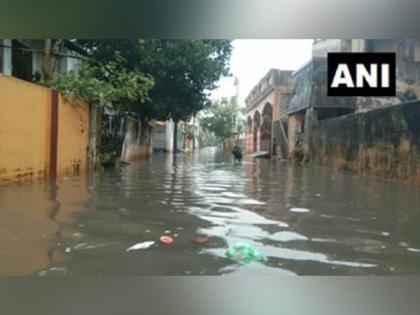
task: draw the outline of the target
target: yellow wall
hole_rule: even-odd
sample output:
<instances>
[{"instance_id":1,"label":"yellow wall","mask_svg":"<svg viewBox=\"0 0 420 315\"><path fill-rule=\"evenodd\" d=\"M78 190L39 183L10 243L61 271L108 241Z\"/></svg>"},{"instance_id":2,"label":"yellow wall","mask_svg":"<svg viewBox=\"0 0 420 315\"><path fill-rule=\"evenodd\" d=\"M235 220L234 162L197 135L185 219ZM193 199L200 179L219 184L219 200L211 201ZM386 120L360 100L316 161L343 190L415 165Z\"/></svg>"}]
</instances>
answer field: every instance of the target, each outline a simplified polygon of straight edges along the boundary
<instances>
[{"instance_id":1,"label":"yellow wall","mask_svg":"<svg viewBox=\"0 0 420 315\"><path fill-rule=\"evenodd\" d=\"M0 75L0 184L27 179L42 178L48 175L49 169L50 157L51 99L52 90L8 76ZM89 108L88 104L73 101L65 102L61 96L59 102L58 143L57 174L69 174L74 170L83 170L87 168L87 159Z\"/></svg>"},{"instance_id":2,"label":"yellow wall","mask_svg":"<svg viewBox=\"0 0 420 315\"><path fill-rule=\"evenodd\" d=\"M89 125L89 108L88 104L60 96L59 101L58 144L57 173L60 174L71 175L87 168L88 137Z\"/></svg>"},{"instance_id":3,"label":"yellow wall","mask_svg":"<svg viewBox=\"0 0 420 315\"><path fill-rule=\"evenodd\" d=\"M0 182L14 181L25 178L39 177L43 177L48 169L49 161L49 148L50 142L49 138L51 101L50 92L48 89L10 77L0 75Z\"/></svg>"}]
</instances>

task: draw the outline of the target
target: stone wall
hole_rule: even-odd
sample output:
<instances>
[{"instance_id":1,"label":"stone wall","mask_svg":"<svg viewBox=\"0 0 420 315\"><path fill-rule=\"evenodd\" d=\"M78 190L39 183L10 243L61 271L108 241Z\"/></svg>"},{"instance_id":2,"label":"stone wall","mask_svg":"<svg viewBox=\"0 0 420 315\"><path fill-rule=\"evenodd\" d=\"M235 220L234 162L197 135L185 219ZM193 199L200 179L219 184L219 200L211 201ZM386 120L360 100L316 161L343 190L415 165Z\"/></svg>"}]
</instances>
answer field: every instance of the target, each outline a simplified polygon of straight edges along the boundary
<instances>
[{"instance_id":1,"label":"stone wall","mask_svg":"<svg viewBox=\"0 0 420 315\"><path fill-rule=\"evenodd\" d=\"M317 122L312 128L309 135L309 146L307 154L310 161L316 164L332 167L336 169L353 171L361 174L378 176L390 179L395 179L408 183L420 185L420 101L415 101L367 112L348 115Z\"/></svg>"}]
</instances>

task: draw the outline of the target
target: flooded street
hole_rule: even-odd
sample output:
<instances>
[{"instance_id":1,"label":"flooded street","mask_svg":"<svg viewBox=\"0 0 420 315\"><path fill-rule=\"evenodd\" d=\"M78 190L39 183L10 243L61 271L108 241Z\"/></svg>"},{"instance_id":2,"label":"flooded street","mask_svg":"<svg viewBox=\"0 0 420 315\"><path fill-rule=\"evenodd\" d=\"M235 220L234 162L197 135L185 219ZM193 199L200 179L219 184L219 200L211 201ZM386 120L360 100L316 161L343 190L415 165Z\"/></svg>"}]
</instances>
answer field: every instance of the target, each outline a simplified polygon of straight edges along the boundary
<instances>
[{"instance_id":1,"label":"flooded street","mask_svg":"<svg viewBox=\"0 0 420 315\"><path fill-rule=\"evenodd\" d=\"M195 153L179 155L176 160L157 153L152 159L105 171L89 177L61 178L56 186L41 182L14 184L0 187L0 275L218 275L222 274L321 275L420 274L420 188L374 178L362 177L313 166L300 166L269 160L246 160L240 164L233 163L231 158L212 148L206 148ZM266 264L239 265L225 257L226 248L237 242L248 242L269 258ZM156 241L150 248L127 251L132 245L148 241ZM175 241L168 246L159 242L161 235L171 236ZM193 240L202 235L211 236L209 241L199 245Z\"/></svg>"}]
</instances>

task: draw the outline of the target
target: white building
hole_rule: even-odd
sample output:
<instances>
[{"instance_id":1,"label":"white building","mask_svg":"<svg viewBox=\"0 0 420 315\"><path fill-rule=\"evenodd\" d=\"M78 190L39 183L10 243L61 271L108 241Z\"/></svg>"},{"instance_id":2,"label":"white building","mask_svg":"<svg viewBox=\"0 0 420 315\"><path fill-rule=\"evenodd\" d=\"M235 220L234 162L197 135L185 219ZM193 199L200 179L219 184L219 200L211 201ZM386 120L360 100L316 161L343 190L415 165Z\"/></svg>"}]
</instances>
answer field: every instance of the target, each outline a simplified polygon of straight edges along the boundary
<instances>
[{"instance_id":1,"label":"white building","mask_svg":"<svg viewBox=\"0 0 420 315\"><path fill-rule=\"evenodd\" d=\"M194 118L191 118L187 121L182 121L178 123L177 142L177 150L189 151L195 149L199 148L201 144L200 133L200 121L198 117ZM174 130L174 123L171 119L166 121L159 121L155 122L152 134L152 146L154 150L159 151L169 152L173 152Z\"/></svg>"},{"instance_id":2,"label":"white building","mask_svg":"<svg viewBox=\"0 0 420 315\"><path fill-rule=\"evenodd\" d=\"M27 81L35 81L41 79L45 45L45 40L0 39L0 72L7 75L11 75ZM81 49L69 40L63 40L63 47L57 63L55 71L61 72L65 72L76 68L79 61L78 56L82 51Z\"/></svg>"},{"instance_id":3,"label":"white building","mask_svg":"<svg viewBox=\"0 0 420 315\"><path fill-rule=\"evenodd\" d=\"M152 146L155 151L173 152L174 123L171 119L166 121L156 121L152 133ZM178 135L177 144L178 150L182 150L184 141L183 130L180 122L178 128Z\"/></svg>"}]
</instances>

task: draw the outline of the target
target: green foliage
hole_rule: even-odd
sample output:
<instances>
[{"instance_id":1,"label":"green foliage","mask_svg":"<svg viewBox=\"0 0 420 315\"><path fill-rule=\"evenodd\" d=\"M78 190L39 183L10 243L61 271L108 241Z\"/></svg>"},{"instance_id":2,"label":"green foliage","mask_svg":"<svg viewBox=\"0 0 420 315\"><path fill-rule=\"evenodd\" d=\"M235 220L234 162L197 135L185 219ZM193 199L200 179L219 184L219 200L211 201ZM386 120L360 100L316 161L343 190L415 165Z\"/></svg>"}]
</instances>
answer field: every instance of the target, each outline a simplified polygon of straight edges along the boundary
<instances>
[{"instance_id":1,"label":"green foliage","mask_svg":"<svg viewBox=\"0 0 420 315\"><path fill-rule=\"evenodd\" d=\"M234 136L239 132L241 132L243 124L243 116L235 98L231 98L230 100L224 99L215 102L209 107L201 121L202 126L208 131L212 133L220 140L225 144L232 142L234 142Z\"/></svg>"},{"instance_id":2,"label":"green foliage","mask_svg":"<svg viewBox=\"0 0 420 315\"><path fill-rule=\"evenodd\" d=\"M103 153L99 155L99 161L102 168L107 168L111 167L116 164L114 163L116 162L117 156L116 152L110 152L106 153Z\"/></svg>"},{"instance_id":3,"label":"green foliage","mask_svg":"<svg viewBox=\"0 0 420 315\"><path fill-rule=\"evenodd\" d=\"M135 103L131 108L138 116L144 119L149 119L153 118L162 119L172 118L176 121L187 118L208 106L208 92L216 87L216 82L223 76L228 75L228 63L232 49L230 40L158 40L148 39L146 40L78 40L77 44L83 47L89 54L92 59L107 63L112 60L115 52L119 53L123 58L122 66L131 71L137 71L153 78L155 84L152 90L148 93L149 98Z\"/></svg>"},{"instance_id":4,"label":"green foliage","mask_svg":"<svg viewBox=\"0 0 420 315\"><path fill-rule=\"evenodd\" d=\"M105 108L111 108L118 111L125 111L129 110L131 105L138 102L145 102L148 98L148 93L153 87L154 83L151 78L137 71L127 71L123 66L123 58L117 54L113 59L104 64L92 64L85 61L81 62L77 70L56 75L52 81L44 82L44 84L61 92L65 95L71 96L89 102L94 103Z\"/></svg>"}]
</instances>

